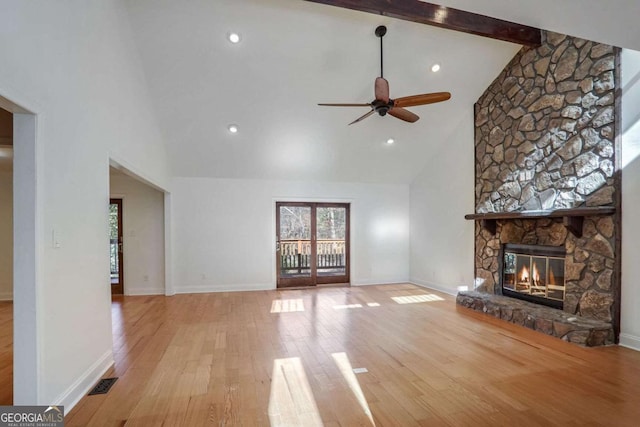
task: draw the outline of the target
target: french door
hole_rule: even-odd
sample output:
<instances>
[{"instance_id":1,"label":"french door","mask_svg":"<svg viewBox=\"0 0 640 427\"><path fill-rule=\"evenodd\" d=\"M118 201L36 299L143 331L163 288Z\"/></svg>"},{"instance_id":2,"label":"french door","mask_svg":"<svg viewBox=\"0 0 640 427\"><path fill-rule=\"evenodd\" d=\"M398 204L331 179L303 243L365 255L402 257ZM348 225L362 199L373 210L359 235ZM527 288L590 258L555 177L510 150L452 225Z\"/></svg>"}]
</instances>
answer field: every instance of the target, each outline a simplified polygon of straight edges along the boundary
<instances>
[{"instance_id":1,"label":"french door","mask_svg":"<svg viewBox=\"0 0 640 427\"><path fill-rule=\"evenodd\" d=\"M318 284L336 284L349 282L349 204L332 203L276 202L276 242L277 288L308 286L314 286Z\"/></svg>"},{"instance_id":2,"label":"french door","mask_svg":"<svg viewBox=\"0 0 640 427\"><path fill-rule=\"evenodd\" d=\"M120 295L124 293L123 260L123 238L122 199L110 199L109 215L110 231L110 267L111 289L112 295Z\"/></svg>"}]
</instances>

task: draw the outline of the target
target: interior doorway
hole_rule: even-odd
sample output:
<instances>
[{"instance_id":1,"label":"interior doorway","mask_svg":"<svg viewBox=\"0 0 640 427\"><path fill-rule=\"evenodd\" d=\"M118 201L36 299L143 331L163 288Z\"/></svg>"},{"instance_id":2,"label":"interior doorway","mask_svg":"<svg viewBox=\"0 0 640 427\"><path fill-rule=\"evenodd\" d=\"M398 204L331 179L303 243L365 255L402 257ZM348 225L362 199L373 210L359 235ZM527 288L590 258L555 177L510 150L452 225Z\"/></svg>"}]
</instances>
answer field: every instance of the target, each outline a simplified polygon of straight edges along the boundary
<instances>
[{"instance_id":1,"label":"interior doorway","mask_svg":"<svg viewBox=\"0 0 640 427\"><path fill-rule=\"evenodd\" d=\"M0 107L0 379L0 405L13 405L13 282L13 253L14 249L13 232L13 114Z\"/></svg>"},{"instance_id":2,"label":"interior doorway","mask_svg":"<svg viewBox=\"0 0 640 427\"><path fill-rule=\"evenodd\" d=\"M44 247L43 234L38 219L43 204L37 189L42 168L39 161L39 149L36 114L32 111L0 95L0 109L4 110L5 117L12 117L7 121L12 128L10 136L1 136L2 158L6 161L11 160L11 196L7 196L5 205L10 204L13 224L10 236L13 240L11 251L12 259L11 269L12 275L11 300L12 311L9 317L12 327L12 331L0 337L0 343L7 343L13 354L11 370L13 378L12 403L16 405L24 405L30 402L38 401L38 387L40 359L38 334L39 316L37 298L41 258L39 248ZM11 379L3 373L0 387L11 387ZM11 112L10 116L6 116L6 112Z\"/></svg>"},{"instance_id":3,"label":"interior doorway","mask_svg":"<svg viewBox=\"0 0 640 427\"><path fill-rule=\"evenodd\" d=\"M277 288L308 286L315 286L321 284L335 284L350 283L349 251L350 246L349 235L349 204L339 203L285 202L276 202L276 254Z\"/></svg>"},{"instance_id":4,"label":"interior doorway","mask_svg":"<svg viewBox=\"0 0 640 427\"><path fill-rule=\"evenodd\" d=\"M109 208L110 245L110 273L111 295L120 295L124 294L124 268L123 233L123 199L111 198Z\"/></svg>"},{"instance_id":5,"label":"interior doorway","mask_svg":"<svg viewBox=\"0 0 640 427\"><path fill-rule=\"evenodd\" d=\"M166 232L168 221L165 212L167 208L165 200L167 196L162 190L133 172L120 166L114 160L109 169L109 210L110 286L112 296L155 295L167 294L167 276L166 250L168 234Z\"/></svg>"}]
</instances>

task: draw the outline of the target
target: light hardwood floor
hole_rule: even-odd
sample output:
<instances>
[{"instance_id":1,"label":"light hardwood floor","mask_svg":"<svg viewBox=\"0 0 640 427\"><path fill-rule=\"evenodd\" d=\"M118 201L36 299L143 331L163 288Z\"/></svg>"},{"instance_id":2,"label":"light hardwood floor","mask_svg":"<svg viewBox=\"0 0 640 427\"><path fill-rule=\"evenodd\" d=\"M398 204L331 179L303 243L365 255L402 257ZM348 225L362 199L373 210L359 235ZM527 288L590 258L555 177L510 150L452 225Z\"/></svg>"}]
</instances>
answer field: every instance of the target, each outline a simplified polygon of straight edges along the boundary
<instances>
[{"instance_id":1,"label":"light hardwood floor","mask_svg":"<svg viewBox=\"0 0 640 427\"><path fill-rule=\"evenodd\" d=\"M0 304L0 406L11 405L13 401L13 310L13 306L12 302L1 301Z\"/></svg>"},{"instance_id":2,"label":"light hardwood floor","mask_svg":"<svg viewBox=\"0 0 640 427\"><path fill-rule=\"evenodd\" d=\"M108 395L85 397L66 418L66 426L149 426L312 425L343 426L371 425L384 426L516 426L636 426L640 417L640 353L620 347L586 349L455 306L454 297L408 284L351 288L331 288L312 290L245 292L191 295L115 298L112 307L116 365L106 376L120 377ZM369 372L354 374L352 368L366 368Z\"/></svg>"}]
</instances>

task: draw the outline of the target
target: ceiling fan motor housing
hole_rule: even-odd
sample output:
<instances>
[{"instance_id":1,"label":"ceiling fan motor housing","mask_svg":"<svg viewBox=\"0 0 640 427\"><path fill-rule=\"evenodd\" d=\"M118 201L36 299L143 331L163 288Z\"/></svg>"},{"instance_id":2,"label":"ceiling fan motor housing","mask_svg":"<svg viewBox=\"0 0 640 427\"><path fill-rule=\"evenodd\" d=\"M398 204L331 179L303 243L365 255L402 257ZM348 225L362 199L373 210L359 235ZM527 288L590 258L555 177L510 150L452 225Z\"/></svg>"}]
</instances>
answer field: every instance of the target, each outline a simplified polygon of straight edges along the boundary
<instances>
[{"instance_id":1,"label":"ceiling fan motor housing","mask_svg":"<svg viewBox=\"0 0 640 427\"><path fill-rule=\"evenodd\" d=\"M385 101L379 100L374 100L371 105L372 105L373 109L381 116L385 116L387 113L391 108L393 104L394 103L390 100L389 104L384 102Z\"/></svg>"}]
</instances>

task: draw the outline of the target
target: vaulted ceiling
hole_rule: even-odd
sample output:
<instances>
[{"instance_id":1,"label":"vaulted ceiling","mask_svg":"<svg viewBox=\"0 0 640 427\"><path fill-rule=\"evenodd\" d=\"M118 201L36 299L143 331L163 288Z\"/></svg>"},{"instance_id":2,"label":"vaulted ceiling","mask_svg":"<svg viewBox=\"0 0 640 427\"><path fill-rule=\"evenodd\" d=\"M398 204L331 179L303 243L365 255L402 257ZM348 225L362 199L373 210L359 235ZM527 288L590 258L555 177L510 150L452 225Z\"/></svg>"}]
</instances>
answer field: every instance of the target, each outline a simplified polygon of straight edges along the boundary
<instances>
[{"instance_id":1,"label":"vaulted ceiling","mask_svg":"<svg viewBox=\"0 0 640 427\"><path fill-rule=\"evenodd\" d=\"M637 22L640 11L640 2L636 0L617 0L613 1L589 0L436 0L439 4L527 25L580 37L634 50L640 50L640 27Z\"/></svg>"},{"instance_id":2,"label":"vaulted ceiling","mask_svg":"<svg viewBox=\"0 0 640 427\"><path fill-rule=\"evenodd\" d=\"M171 0L132 0L127 2L133 31L158 118L167 143L175 176L410 183L438 151L445 148L455 128L471 125L473 103L519 49L518 45L380 16L297 0L196 0L187 2ZM376 115L351 127L346 125L367 110L355 108L328 108L315 105L319 102L370 102L373 98L373 81L379 74L379 42L373 31L380 23L389 27L385 42L385 76L390 82L392 97L439 91L451 91L451 101L410 109L422 117L415 125ZM557 20L546 12L568 13L563 4L589 4L597 10L607 9L606 4L590 0L516 2L524 7L514 7L514 1L443 0L439 3L552 30ZM589 36L589 28L574 12L576 35ZM227 41L227 33L238 32L243 39L237 45ZM240 132L231 135L227 127L237 123ZM442 66L437 74L429 71L434 62ZM391 146L384 143L389 137L397 141Z\"/></svg>"},{"instance_id":3,"label":"vaulted ceiling","mask_svg":"<svg viewBox=\"0 0 640 427\"><path fill-rule=\"evenodd\" d=\"M427 159L436 153L463 119L468 126L474 102L519 49L518 45L403 21L297 0L229 0L177 2L172 0L136 0L128 3L133 28L159 121L165 135L175 175L182 176L408 183L423 169ZM421 118L416 124L409 124L391 117L373 116L358 124L346 126L367 109L318 107L317 102L369 102L373 100L373 82L379 71L379 41L373 32L380 23L388 26L385 42L385 76L390 83L392 97L439 91L451 91L452 99L448 102L412 108ZM229 31L240 32L242 42L235 46L225 38ZM229 134L227 127L233 123L239 126L238 134ZM439 73L429 71L433 63L442 64ZM385 143L390 136L397 141L391 147Z\"/></svg>"}]
</instances>

